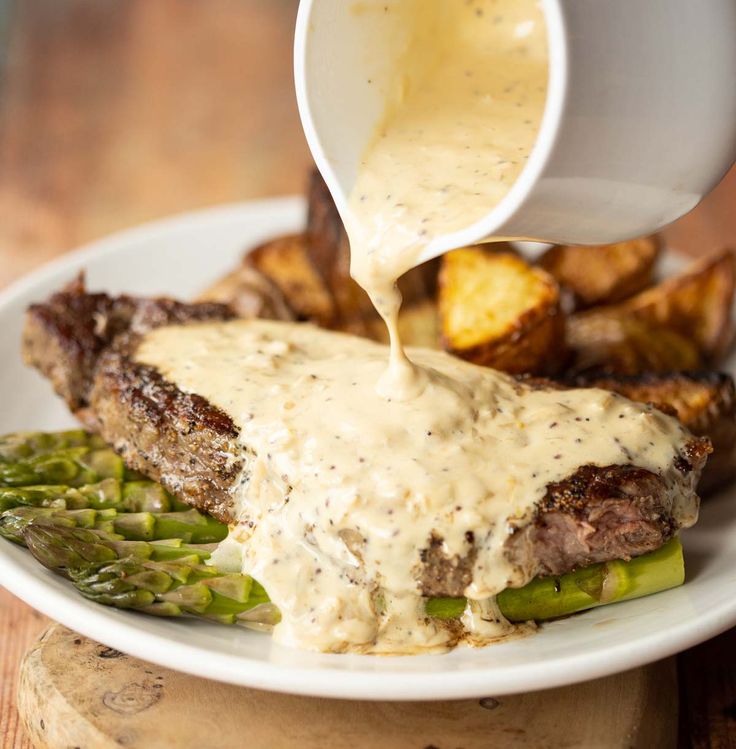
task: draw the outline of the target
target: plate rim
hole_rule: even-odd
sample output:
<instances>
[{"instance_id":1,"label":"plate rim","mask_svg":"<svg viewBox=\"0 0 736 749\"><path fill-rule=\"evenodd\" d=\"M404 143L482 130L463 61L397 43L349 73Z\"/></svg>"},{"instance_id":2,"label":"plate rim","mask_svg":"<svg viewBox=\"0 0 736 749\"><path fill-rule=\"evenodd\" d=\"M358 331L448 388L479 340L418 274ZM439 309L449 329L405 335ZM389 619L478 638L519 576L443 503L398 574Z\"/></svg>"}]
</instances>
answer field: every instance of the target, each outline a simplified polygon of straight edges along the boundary
<instances>
[{"instance_id":1,"label":"plate rim","mask_svg":"<svg viewBox=\"0 0 736 749\"><path fill-rule=\"evenodd\" d=\"M730 605L726 596L721 605L706 612L698 628L687 622L668 622L666 638L654 630L635 641L603 646L591 653L558 656L545 662L492 666L470 670L459 669L415 672L389 672L364 668L339 670L256 660L246 655L239 657L173 639L154 632L144 632L136 626L136 614L109 609L87 601L70 590L51 585L43 568L25 569L13 559L14 553L26 553L17 547L0 545L0 562L3 568L2 586L35 609L66 626L105 645L165 667L222 682L285 693L326 698L405 701L457 699L508 694L564 686L617 673L664 658L717 635L736 624L736 595ZM118 252L120 244L184 229L195 224L240 219L253 212L292 213L303 210L304 200L296 195L247 201L180 213L110 234L52 260L0 290L0 316L19 297L94 258ZM331 655L326 657L340 659L347 656ZM368 659L380 656L356 656Z\"/></svg>"}]
</instances>

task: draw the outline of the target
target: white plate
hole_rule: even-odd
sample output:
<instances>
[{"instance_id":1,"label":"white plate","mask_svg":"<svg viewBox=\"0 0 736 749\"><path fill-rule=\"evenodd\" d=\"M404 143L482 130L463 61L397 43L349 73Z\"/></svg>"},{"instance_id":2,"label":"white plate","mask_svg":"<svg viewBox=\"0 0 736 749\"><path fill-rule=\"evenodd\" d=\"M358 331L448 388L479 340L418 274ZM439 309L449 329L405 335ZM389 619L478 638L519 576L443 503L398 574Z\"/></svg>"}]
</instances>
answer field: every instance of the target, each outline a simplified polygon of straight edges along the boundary
<instances>
[{"instance_id":1,"label":"white plate","mask_svg":"<svg viewBox=\"0 0 736 749\"><path fill-rule=\"evenodd\" d=\"M543 626L537 635L482 649L458 649L446 655L402 657L323 655L274 646L267 634L190 620L164 620L108 608L83 600L67 582L41 568L24 550L0 539L0 582L30 605L79 632L105 644L160 665L227 682L278 691L343 698L410 700L497 695L557 686L625 670L667 656L716 635L736 622L736 492L706 502L699 525L685 534L688 582L681 588L644 599L608 606ZM43 299L84 268L91 288L147 294L169 293L187 299L236 263L243 249L278 233L297 229L302 224L303 204L297 199L279 199L214 209L157 222L110 237L37 271L0 296L0 433L18 429L52 429L74 424L46 382L21 364L19 348L23 312L29 303Z\"/></svg>"}]
</instances>

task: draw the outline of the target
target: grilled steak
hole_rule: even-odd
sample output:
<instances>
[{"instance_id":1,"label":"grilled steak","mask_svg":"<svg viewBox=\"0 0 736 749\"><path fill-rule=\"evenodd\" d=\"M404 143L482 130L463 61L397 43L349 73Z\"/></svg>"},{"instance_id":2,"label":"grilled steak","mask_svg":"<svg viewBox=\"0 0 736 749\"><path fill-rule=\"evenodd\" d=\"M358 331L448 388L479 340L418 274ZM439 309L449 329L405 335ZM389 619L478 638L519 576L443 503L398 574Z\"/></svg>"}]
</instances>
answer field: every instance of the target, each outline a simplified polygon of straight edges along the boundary
<instances>
[{"instance_id":1,"label":"grilled steak","mask_svg":"<svg viewBox=\"0 0 736 749\"><path fill-rule=\"evenodd\" d=\"M86 293L81 280L28 311L24 339L24 353L27 363L40 369L71 408L113 445L130 466L159 481L185 501L226 521L232 520L231 492L242 471L241 448L237 443L238 431L230 417L196 394L184 393L155 370L135 361L132 355L140 335L155 326L195 321L229 319L234 315L227 306L209 303L185 304L166 299L151 300ZM697 509L696 484L710 448L708 440L694 438L665 477L632 465L584 466L565 481L550 485L531 522L511 530L506 547L511 558L531 555L540 574L558 574L598 561L630 558L659 548L682 524L678 508ZM441 538L432 536L422 554L421 586L425 595L460 596L471 580L474 552L463 558L446 556Z\"/></svg>"},{"instance_id":2,"label":"grilled steak","mask_svg":"<svg viewBox=\"0 0 736 749\"><path fill-rule=\"evenodd\" d=\"M83 277L79 277L43 304L32 305L28 311L23 336L23 354L26 362L36 367L50 380L57 394L62 397L72 411L88 424L89 417L85 410L89 405L89 395L99 358L121 334L139 334L161 325L209 320L226 320L236 316L227 305L215 303L188 304L169 299L146 299L123 296L111 297L102 293L86 293Z\"/></svg>"},{"instance_id":3,"label":"grilled steak","mask_svg":"<svg viewBox=\"0 0 736 749\"><path fill-rule=\"evenodd\" d=\"M706 443L696 440L692 442L690 460L682 466L683 483L674 490L668 490L662 477L636 466L618 465L605 467L583 466L570 478L551 485L539 506L531 523L516 530L507 540L507 551L513 562L524 560L530 545L539 575L560 575L577 568L615 559L628 559L658 549L680 529L672 516L676 492L694 493L692 482L706 458L709 449ZM441 539L432 538L425 557L425 567L422 583L425 596L460 596L472 579L474 556L447 558L441 553Z\"/></svg>"},{"instance_id":4,"label":"grilled steak","mask_svg":"<svg viewBox=\"0 0 736 749\"><path fill-rule=\"evenodd\" d=\"M230 319L235 316L227 305L212 303L187 304L168 299L147 299L86 293L82 279L78 279L44 303L31 306L28 312L23 337L23 352L26 361L40 370L76 416L89 428L102 434L132 467L159 481L180 498L224 520L229 520L229 489L241 467L231 456L236 455L237 432L229 416L197 396L183 393L150 368L134 363L127 356L139 335L160 325L201 321Z\"/></svg>"}]
</instances>

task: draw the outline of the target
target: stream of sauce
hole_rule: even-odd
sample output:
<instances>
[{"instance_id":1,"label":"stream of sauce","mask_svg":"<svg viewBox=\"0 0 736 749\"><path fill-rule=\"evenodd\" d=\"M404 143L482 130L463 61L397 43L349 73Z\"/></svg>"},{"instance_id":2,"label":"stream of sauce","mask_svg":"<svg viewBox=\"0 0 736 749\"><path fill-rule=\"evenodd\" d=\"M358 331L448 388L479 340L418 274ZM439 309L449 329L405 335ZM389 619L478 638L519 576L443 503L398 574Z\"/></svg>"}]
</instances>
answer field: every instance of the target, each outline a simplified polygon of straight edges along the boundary
<instances>
[{"instance_id":1,"label":"stream of sauce","mask_svg":"<svg viewBox=\"0 0 736 749\"><path fill-rule=\"evenodd\" d=\"M508 635L513 629L494 608L494 596L506 587L524 585L536 572L532 559L511 562L504 551L510 533L529 522L548 484L568 477L584 464L631 463L666 475L688 436L674 418L600 390L542 391L523 386L503 374L430 350L403 350L396 325L401 300L395 283L432 239L471 224L493 208L518 178L533 145L543 113L547 78L547 54L543 17L536 0L407 0L380 4L382 12L401 12L411 30L382 122L361 163L346 222L351 244L353 275L371 297L390 331L390 367L385 346L306 325L252 320L159 328L144 336L135 356L186 391L197 393L228 414L239 430L245 467L233 498L238 522L216 556L217 564L242 569L263 584L283 616L273 633L277 641L302 648L335 652L411 653L445 650L459 639L481 644ZM447 560L474 557L461 633L425 616L422 584L428 544L434 536ZM693 521L693 507L675 511L683 525Z\"/></svg>"},{"instance_id":2,"label":"stream of sauce","mask_svg":"<svg viewBox=\"0 0 736 749\"><path fill-rule=\"evenodd\" d=\"M346 224L351 246L351 274L368 293L388 327L391 347L390 367L378 387L393 398L410 398L422 389L425 378L404 354L396 328L401 300L395 280L416 264L423 248L436 238L474 224L497 205L518 178L534 145L545 107L548 74L546 32L543 13L537 0L407 0L382 6L383 11L397 13L410 32L396 70L383 117L359 167L356 183L351 193Z\"/></svg>"}]
</instances>

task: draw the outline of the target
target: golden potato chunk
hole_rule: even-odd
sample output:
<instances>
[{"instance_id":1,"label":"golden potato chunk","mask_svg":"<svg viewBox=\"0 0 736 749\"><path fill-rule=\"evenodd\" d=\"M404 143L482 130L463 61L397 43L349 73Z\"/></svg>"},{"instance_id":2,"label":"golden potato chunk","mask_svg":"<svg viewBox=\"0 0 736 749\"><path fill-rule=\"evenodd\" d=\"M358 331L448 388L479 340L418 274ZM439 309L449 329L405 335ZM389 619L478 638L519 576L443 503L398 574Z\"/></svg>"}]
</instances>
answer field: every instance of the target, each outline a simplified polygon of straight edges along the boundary
<instances>
[{"instance_id":1,"label":"golden potato chunk","mask_svg":"<svg viewBox=\"0 0 736 749\"><path fill-rule=\"evenodd\" d=\"M638 319L660 323L694 341L708 362L719 361L727 352L733 340L733 309L736 265L733 250L724 250L693 263L681 274L666 280L657 286L645 291L623 303L623 308Z\"/></svg>"},{"instance_id":2,"label":"golden potato chunk","mask_svg":"<svg viewBox=\"0 0 736 749\"><path fill-rule=\"evenodd\" d=\"M597 387L619 393L632 400L651 404L675 415L694 435L710 437L714 452L709 457L699 483L698 490L703 493L710 492L732 480L736 474L736 389L731 375L712 372L687 373L648 374L630 377L576 378L571 384L580 387Z\"/></svg>"},{"instance_id":3,"label":"golden potato chunk","mask_svg":"<svg viewBox=\"0 0 736 749\"><path fill-rule=\"evenodd\" d=\"M560 285L573 293L578 308L618 302L642 290L651 284L653 271L660 249L658 237L651 236L626 242L600 246L555 246L546 251L537 263L554 277Z\"/></svg>"},{"instance_id":4,"label":"golden potato chunk","mask_svg":"<svg viewBox=\"0 0 736 749\"><path fill-rule=\"evenodd\" d=\"M571 373L611 373L625 375L635 375L644 372L663 372L696 369L703 366L703 360L695 343L676 332L660 325L650 324L630 316L600 313L595 315L575 315L567 319L566 339L573 356L567 370Z\"/></svg>"},{"instance_id":5,"label":"golden potato chunk","mask_svg":"<svg viewBox=\"0 0 736 749\"><path fill-rule=\"evenodd\" d=\"M312 321L327 328L332 324L335 316L335 307L333 298L321 276L314 267L309 256L306 234L295 234L277 238L256 248L244 257L244 267L255 269L271 281L279 290L294 313L297 319Z\"/></svg>"},{"instance_id":6,"label":"golden potato chunk","mask_svg":"<svg viewBox=\"0 0 736 749\"><path fill-rule=\"evenodd\" d=\"M568 327L568 337L573 348L577 348L582 341L586 346L594 339L595 331L611 329L613 319L630 339L632 329L634 338L649 340L650 344L658 349L664 349L663 341L654 340L654 335L641 335L636 324L659 335L666 330L681 337L689 346L694 347L706 363L718 362L729 349L733 336L732 310L734 297L734 255L730 250L725 250L695 262L682 273L638 294L617 305L597 308L571 317ZM603 340L610 340L612 335L604 335ZM679 366L668 366L672 369L687 368Z\"/></svg>"},{"instance_id":7,"label":"golden potato chunk","mask_svg":"<svg viewBox=\"0 0 736 749\"><path fill-rule=\"evenodd\" d=\"M562 361L564 350L564 324L559 305L559 288L553 278L542 269L532 267L517 255L477 246L452 251L443 257L440 275L439 306L443 346L449 351L467 360L508 372L540 374L554 372Z\"/></svg>"}]
</instances>

